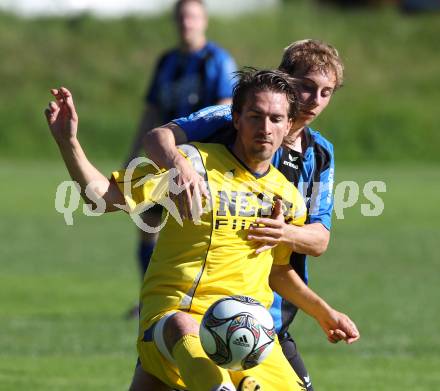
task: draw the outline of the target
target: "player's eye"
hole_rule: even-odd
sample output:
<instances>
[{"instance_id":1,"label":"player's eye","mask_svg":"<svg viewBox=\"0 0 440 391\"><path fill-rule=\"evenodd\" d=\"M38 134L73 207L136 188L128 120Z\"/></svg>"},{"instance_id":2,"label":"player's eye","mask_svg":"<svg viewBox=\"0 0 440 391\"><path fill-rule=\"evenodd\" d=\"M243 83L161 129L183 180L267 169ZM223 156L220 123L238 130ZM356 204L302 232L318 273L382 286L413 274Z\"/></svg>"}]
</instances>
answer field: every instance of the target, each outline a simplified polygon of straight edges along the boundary
<instances>
[{"instance_id":1,"label":"player's eye","mask_svg":"<svg viewBox=\"0 0 440 391\"><path fill-rule=\"evenodd\" d=\"M324 89L323 91L322 89L321 95L324 97L328 97L332 95L333 91L332 89Z\"/></svg>"}]
</instances>

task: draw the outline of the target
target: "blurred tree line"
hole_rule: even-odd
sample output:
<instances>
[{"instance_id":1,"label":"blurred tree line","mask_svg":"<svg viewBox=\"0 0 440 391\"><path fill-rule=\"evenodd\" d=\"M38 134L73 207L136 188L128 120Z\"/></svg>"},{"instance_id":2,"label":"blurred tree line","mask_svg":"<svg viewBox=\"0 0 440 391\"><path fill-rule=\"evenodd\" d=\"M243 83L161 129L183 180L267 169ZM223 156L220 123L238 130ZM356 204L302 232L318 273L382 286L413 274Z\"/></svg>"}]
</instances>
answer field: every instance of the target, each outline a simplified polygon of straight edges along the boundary
<instances>
[{"instance_id":1,"label":"blurred tree line","mask_svg":"<svg viewBox=\"0 0 440 391\"><path fill-rule=\"evenodd\" d=\"M232 18L211 18L209 37L230 51L240 66L278 67L282 51L291 41L314 37L329 42L338 48L346 66L344 87L336 93L329 108L312 125L327 136L335 145L338 162L371 161L440 161L438 150L440 143L437 114L440 97L440 52L438 48L438 15L430 13L411 18L392 7L374 7L358 8L352 12L341 12L340 7L323 7L307 0L288 1L278 9ZM0 12L0 159L58 159L58 152L49 136L43 113L50 97L49 88L64 85L73 90L80 117L80 139L92 158L114 159L120 165L136 129L143 104L143 95L158 55L174 44L175 34L168 15L147 18L135 17L105 20L83 15L67 18L23 19Z\"/></svg>"}]
</instances>

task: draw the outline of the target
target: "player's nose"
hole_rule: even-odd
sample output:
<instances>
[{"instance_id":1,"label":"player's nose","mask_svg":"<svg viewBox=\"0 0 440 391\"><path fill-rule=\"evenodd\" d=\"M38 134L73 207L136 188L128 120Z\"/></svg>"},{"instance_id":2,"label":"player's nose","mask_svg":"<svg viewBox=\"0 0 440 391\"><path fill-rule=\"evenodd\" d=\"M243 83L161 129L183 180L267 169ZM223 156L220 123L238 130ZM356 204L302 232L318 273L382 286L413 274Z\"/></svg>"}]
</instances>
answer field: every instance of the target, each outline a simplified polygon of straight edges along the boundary
<instances>
[{"instance_id":1,"label":"player's nose","mask_svg":"<svg viewBox=\"0 0 440 391\"><path fill-rule=\"evenodd\" d=\"M311 108L312 109L317 107L322 103L322 99L323 99L319 90L316 90L312 96L311 103L310 101L311 105L310 109Z\"/></svg>"},{"instance_id":2,"label":"player's nose","mask_svg":"<svg viewBox=\"0 0 440 391\"><path fill-rule=\"evenodd\" d=\"M267 135L272 133L272 124L271 120L267 115L262 122L261 125L261 132Z\"/></svg>"}]
</instances>

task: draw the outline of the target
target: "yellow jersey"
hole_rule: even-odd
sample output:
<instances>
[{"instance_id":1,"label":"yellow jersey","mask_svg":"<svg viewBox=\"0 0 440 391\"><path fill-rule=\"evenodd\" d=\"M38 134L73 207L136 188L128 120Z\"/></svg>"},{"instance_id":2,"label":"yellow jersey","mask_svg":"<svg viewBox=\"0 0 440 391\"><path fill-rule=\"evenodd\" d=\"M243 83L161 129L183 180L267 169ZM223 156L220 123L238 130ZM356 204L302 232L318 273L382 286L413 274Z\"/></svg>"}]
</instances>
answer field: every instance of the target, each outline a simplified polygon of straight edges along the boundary
<instances>
[{"instance_id":1,"label":"yellow jersey","mask_svg":"<svg viewBox=\"0 0 440 391\"><path fill-rule=\"evenodd\" d=\"M303 226L306 216L306 207L298 190L272 165L264 175L256 176L224 145L195 143L180 146L181 153L188 159L199 174L205 178L210 195L205 208L209 210L201 216L201 221L184 220L182 224L170 215L162 229L143 282L141 297L140 333L142 333L165 312L175 310L204 314L208 307L217 300L227 295L241 295L250 296L269 308L273 300L273 293L269 286L268 279L272 264L289 264L289 248L279 245L274 249L255 254L256 244L246 240L249 226L254 223L257 217L271 217L274 199L282 199L285 222ZM123 194L131 212L144 202L150 203L169 198L169 190L162 184L167 183L166 173L158 173L140 187L135 184L142 176L142 171L151 174L151 170L139 168L136 172L133 180L129 183L130 191ZM127 185L124 181L124 171L113 172L113 178L122 192ZM165 209L163 213L172 212Z\"/></svg>"}]
</instances>

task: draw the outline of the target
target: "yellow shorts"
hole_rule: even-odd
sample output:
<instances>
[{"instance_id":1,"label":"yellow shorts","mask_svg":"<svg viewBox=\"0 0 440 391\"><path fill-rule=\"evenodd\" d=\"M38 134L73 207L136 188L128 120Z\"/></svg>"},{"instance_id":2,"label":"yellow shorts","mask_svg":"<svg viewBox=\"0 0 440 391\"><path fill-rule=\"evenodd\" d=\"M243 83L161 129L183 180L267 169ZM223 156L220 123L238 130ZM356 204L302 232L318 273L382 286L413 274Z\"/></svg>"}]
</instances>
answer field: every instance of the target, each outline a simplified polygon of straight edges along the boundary
<instances>
[{"instance_id":1,"label":"yellow shorts","mask_svg":"<svg viewBox=\"0 0 440 391\"><path fill-rule=\"evenodd\" d=\"M281 347L277 339L276 339L272 350L268 357L260 364L253 368L242 371L228 371L233 383L236 387L245 376L253 376L261 386L263 391L304 391L305 389L302 382L298 377L283 354ZM156 377L172 388L188 390L180 375L178 368L172 363L166 359L158 349L152 339L150 330L147 330L143 338L139 338L137 345L139 357L142 367L146 372ZM199 314L189 313L199 324L203 316Z\"/></svg>"}]
</instances>

